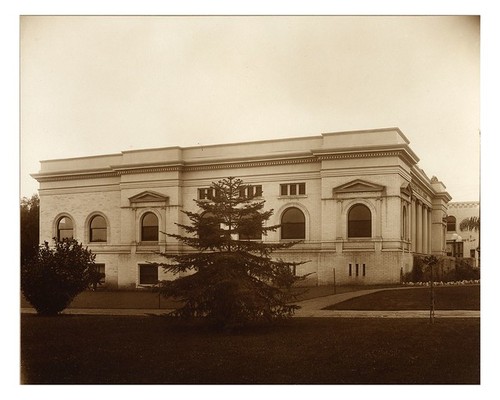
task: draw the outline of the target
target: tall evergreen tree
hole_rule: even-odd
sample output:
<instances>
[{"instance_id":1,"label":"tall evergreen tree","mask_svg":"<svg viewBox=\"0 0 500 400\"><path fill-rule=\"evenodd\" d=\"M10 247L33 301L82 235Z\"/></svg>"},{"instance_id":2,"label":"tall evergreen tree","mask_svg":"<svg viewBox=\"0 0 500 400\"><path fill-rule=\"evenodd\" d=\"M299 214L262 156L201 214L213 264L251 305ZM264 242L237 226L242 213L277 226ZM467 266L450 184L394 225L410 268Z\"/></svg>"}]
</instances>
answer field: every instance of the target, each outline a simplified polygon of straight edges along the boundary
<instances>
[{"instance_id":1,"label":"tall evergreen tree","mask_svg":"<svg viewBox=\"0 0 500 400\"><path fill-rule=\"evenodd\" d=\"M253 321L270 321L280 318L290 317L298 307L290 303L294 299L290 290L294 282L298 280L293 271L302 262L289 262L271 259L271 253L277 250L289 248L298 242L294 241L283 243L266 243L259 240L270 231L276 231L280 225L265 226L265 222L273 215L273 210L263 211L265 201L254 201L255 197L261 193L253 193L253 187L244 184L242 180L231 177L212 184L208 192L210 198L203 200L194 200L199 208L199 212L182 211L192 221L190 225L177 224L189 235L167 234L193 250L174 255L163 254L170 262L156 264L173 273L189 273L174 280L160 282L160 290L163 295L177 298L185 304L172 314L184 318L205 317L220 326L241 325Z\"/></svg>"}]
</instances>

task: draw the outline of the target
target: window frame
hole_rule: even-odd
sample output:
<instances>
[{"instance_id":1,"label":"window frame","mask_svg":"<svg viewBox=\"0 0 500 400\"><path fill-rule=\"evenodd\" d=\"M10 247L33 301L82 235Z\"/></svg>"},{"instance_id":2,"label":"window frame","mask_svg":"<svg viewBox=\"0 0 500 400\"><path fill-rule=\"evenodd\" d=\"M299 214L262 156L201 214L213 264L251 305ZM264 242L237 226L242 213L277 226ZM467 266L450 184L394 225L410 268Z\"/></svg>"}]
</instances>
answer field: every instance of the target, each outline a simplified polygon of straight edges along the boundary
<instances>
[{"instance_id":1,"label":"window frame","mask_svg":"<svg viewBox=\"0 0 500 400\"><path fill-rule=\"evenodd\" d=\"M366 204L357 202L350 207L347 212L347 239L371 239L373 236L373 215L372 211ZM351 214L355 208L359 208L361 207L367 210L369 214L369 219L363 219L357 220L351 219ZM364 227L357 227L353 226L355 222L362 222L368 225ZM359 230L360 233L353 232ZM369 235L364 235L369 231Z\"/></svg>"},{"instance_id":2,"label":"window frame","mask_svg":"<svg viewBox=\"0 0 500 400\"><path fill-rule=\"evenodd\" d=\"M456 227L457 223L456 217L454 215L450 215L446 217L446 232L455 232L457 231ZM450 219L451 218L454 220L450 221ZM453 227L453 229L450 229L450 227Z\"/></svg>"},{"instance_id":3,"label":"window frame","mask_svg":"<svg viewBox=\"0 0 500 400\"><path fill-rule=\"evenodd\" d=\"M90 217L88 228L89 226L89 242L92 243L107 243L108 239L108 223L106 218L101 214L96 214ZM105 239L103 240L94 240L93 235L94 237L94 230L97 230L104 231L104 235ZM104 222L105 227L93 228L92 225L96 218L101 218Z\"/></svg>"},{"instance_id":4,"label":"window frame","mask_svg":"<svg viewBox=\"0 0 500 400\"><path fill-rule=\"evenodd\" d=\"M280 240L306 240L306 228L307 220L305 212L298 207L293 205L284 209L281 214L280 223L281 228L280 229ZM285 237L284 233L286 230L291 228L284 228L289 224L304 225L300 230L302 234L301 237ZM284 222L283 220L288 212L292 210L296 210L300 212L303 218L303 222L293 223L295 222ZM286 236L290 235L287 232ZM295 229L292 230L295 231Z\"/></svg>"},{"instance_id":5,"label":"window frame","mask_svg":"<svg viewBox=\"0 0 500 400\"><path fill-rule=\"evenodd\" d=\"M159 266L154 265L146 263L139 263L138 266L138 285L141 286L153 286L158 284L159 280ZM144 269L148 268L152 271L155 267L156 269L156 281L147 282L143 282L142 279L146 274L143 275L143 267ZM151 274L152 277L155 274Z\"/></svg>"},{"instance_id":6,"label":"window frame","mask_svg":"<svg viewBox=\"0 0 500 400\"><path fill-rule=\"evenodd\" d=\"M94 263L94 266L97 267L97 272L101 272L104 274L104 277L100 280L98 284L101 286L104 286L106 282L106 264L104 263ZM101 270L102 267L102 271Z\"/></svg>"},{"instance_id":7,"label":"window frame","mask_svg":"<svg viewBox=\"0 0 500 400\"><path fill-rule=\"evenodd\" d=\"M147 211L141 216L140 221L140 242L149 243L158 243L159 241L159 235L160 219L157 214L152 211ZM147 236L145 239L145 228L150 228L155 226L153 225L144 225L144 221L147 216L148 216L151 215L155 217L156 221L156 231L155 229L156 236L155 234L156 239L149 239Z\"/></svg>"},{"instance_id":8,"label":"window frame","mask_svg":"<svg viewBox=\"0 0 500 400\"><path fill-rule=\"evenodd\" d=\"M72 218L68 215L60 215L56 220L56 237L59 242L66 238L71 239L75 238L75 224ZM60 228L61 222L64 219L68 219L71 223L71 229L62 229ZM66 236L62 237L61 232L62 231L68 231L71 230L71 236Z\"/></svg>"},{"instance_id":9,"label":"window frame","mask_svg":"<svg viewBox=\"0 0 500 400\"><path fill-rule=\"evenodd\" d=\"M257 198L261 198L263 195L262 184L257 184L259 185L245 185L247 186L241 188L239 192L240 199L241 198L245 199L252 198L250 199Z\"/></svg>"},{"instance_id":10,"label":"window frame","mask_svg":"<svg viewBox=\"0 0 500 400\"><path fill-rule=\"evenodd\" d=\"M294 183L288 183L280 184L280 196L285 197L291 197L306 196L307 194L306 182L296 182Z\"/></svg>"}]
</instances>

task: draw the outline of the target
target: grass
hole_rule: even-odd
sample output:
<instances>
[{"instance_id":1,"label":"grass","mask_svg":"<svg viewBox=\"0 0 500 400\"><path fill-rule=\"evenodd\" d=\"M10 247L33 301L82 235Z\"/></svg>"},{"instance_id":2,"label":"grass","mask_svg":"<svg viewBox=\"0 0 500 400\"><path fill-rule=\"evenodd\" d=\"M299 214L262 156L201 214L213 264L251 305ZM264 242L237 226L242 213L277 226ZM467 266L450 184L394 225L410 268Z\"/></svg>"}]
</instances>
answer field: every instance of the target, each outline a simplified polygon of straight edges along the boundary
<instances>
[{"instance_id":1,"label":"grass","mask_svg":"<svg viewBox=\"0 0 500 400\"><path fill-rule=\"evenodd\" d=\"M60 316L56 317L42 317L34 315L21 315L21 381L26 384L213 384L279 384L377 384L478 384L480 378L479 319L437 319L433 325L421 319L365 319L295 318L271 327L257 327L237 332L215 332L205 327L180 325L165 317Z\"/></svg>"},{"instance_id":2,"label":"grass","mask_svg":"<svg viewBox=\"0 0 500 400\"><path fill-rule=\"evenodd\" d=\"M67 308L86 308L95 309L99 308L114 309L171 309L179 307L179 302L166 298L160 296L156 293L146 290L118 290L114 291L99 290L95 291L85 291L78 295ZM361 290L384 287L389 287L380 285L368 286L338 286L334 288L332 284L323 286L307 287L294 288L297 296L297 301L305 300L329 295ZM20 307L27 308L31 307L30 303L21 295Z\"/></svg>"},{"instance_id":3,"label":"grass","mask_svg":"<svg viewBox=\"0 0 500 400\"><path fill-rule=\"evenodd\" d=\"M379 310L383 311L402 310L425 310L430 308L430 288L410 288L412 289L390 290L386 290L350 299L324 308L330 310ZM480 285L471 285L469 286L442 286L434 288L435 296L435 310L480 310Z\"/></svg>"}]
</instances>

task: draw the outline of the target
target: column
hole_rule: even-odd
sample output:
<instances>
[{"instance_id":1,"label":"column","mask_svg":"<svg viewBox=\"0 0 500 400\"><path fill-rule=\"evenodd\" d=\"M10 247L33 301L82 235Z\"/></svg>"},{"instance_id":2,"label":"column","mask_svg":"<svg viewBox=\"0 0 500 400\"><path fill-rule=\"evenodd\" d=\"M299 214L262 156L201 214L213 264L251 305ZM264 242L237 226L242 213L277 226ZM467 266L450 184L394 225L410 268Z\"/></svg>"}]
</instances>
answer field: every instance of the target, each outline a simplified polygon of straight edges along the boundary
<instances>
[{"instance_id":1,"label":"column","mask_svg":"<svg viewBox=\"0 0 500 400\"><path fill-rule=\"evenodd\" d=\"M416 201L412 199L411 206L411 216L410 221L411 219L411 251L414 252L416 251Z\"/></svg>"},{"instance_id":2,"label":"column","mask_svg":"<svg viewBox=\"0 0 500 400\"><path fill-rule=\"evenodd\" d=\"M336 239L338 240L344 238L343 232L344 222L345 218L343 218L342 213L342 201L337 199L336 204L336 214L335 218L336 230Z\"/></svg>"},{"instance_id":3,"label":"column","mask_svg":"<svg viewBox=\"0 0 500 400\"><path fill-rule=\"evenodd\" d=\"M422 225L422 252L425 254L429 253L428 252L428 209L426 205L423 206Z\"/></svg>"},{"instance_id":4,"label":"column","mask_svg":"<svg viewBox=\"0 0 500 400\"><path fill-rule=\"evenodd\" d=\"M416 219L416 252L418 253L422 253L422 204L418 201L417 200Z\"/></svg>"},{"instance_id":5,"label":"column","mask_svg":"<svg viewBox=\"0 0 500 400\"><path fill-rule=\"evenodd\" d=\"M432 254L432 216L432 211L433 210L429 209L428 218L428 253L431 254Z\"/></svg>"},{"instance_id":6,"label":"column","mask_svg":"<svg viewBox=\"0 0 500 400\"><path fill-rule=\"evenodd\" d=\"M375 224L374 235L377 239L381 238L382 234L382 205L382 199L378 198L376 200L376 212L377 214L375 220Z\"/></svg>"}]
</instances>

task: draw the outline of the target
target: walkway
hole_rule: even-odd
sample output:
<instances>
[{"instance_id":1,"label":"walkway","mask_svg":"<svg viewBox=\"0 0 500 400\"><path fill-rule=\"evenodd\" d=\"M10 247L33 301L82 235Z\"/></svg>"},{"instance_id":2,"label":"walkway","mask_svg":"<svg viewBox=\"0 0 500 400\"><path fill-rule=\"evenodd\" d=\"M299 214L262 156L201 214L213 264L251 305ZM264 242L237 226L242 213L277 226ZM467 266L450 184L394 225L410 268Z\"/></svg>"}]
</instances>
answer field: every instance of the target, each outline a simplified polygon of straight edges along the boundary
<instances>
[{"instance_id":1,"label":"walkway","mask_svg":"<svg viewBox=\"0 0 500 400\"><path fill-rule=\"evenodd\" d=\"M323 308L354 298L385 290L394 290L409 289L413 287L400 287L387 289L388 288L364 290L339 294L320 297L303 301L297 303L301 308L295 312L295 317L326 317L349 318L430 318L430 310L415 310L393 311L370 311L340 310L323 310ZM437 318L480 318L480 311L470 310L435 310L434 316Z\"/></svg>"},{"instance_id":2,"label":"walkway","mask_svg":"<svg viewBox=\"0 0 500 400\"><path fill-rule=\"evenodd\" d=\"M295 312L295 317L316 317L351 318L429 318L429 310L382 311L364 311L342 310L323 310L324 307L339 303L349 299L385 290L408 289L412 287L401 287L399 288L362 290L358 291L320 297L295 303L301 307L301 308ZM142 316L147 315L162 315L167 313L172 310L164 309L103 309L81 308L67 308L61 313L71 315L113 315L117 316L128 315ZM435 310L435 318L480 318L480 311L470 310ZM33 314L37 312L32 308L22 308L20 312Z\"/></svg>"}]
</instances>

